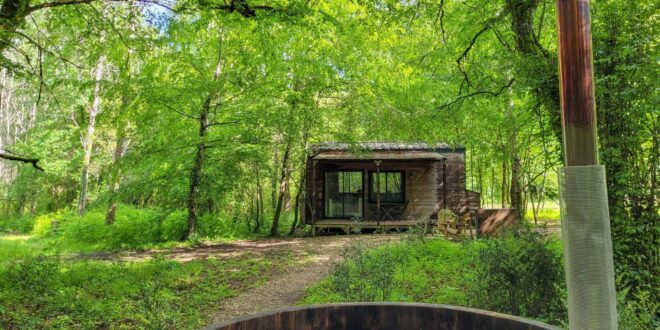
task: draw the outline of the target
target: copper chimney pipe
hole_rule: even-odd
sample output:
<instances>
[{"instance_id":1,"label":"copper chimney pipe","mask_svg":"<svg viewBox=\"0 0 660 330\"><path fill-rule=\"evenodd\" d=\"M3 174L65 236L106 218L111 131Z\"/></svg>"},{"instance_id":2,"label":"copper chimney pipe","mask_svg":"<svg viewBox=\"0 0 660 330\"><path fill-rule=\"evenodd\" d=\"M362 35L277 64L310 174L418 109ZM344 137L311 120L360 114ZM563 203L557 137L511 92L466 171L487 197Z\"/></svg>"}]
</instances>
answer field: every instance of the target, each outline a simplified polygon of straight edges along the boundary
<instances>
[{"instance_id":1,"label":"copper chimney pipe","mask_svg":"<svg viewBox=\"0 0 660 330\"><path fill-rule=\"evenodd\" d=\"M566 166L597 165L598 161L596 120L593 69L591 29L589 7L589 0L557 0L557 27L559 43L558 51L559 59L560 81L561 113L563 133L564 160Z\"/></svg>"},{"instance_id":2,"label":"copper chimney pipe","mask_svg":"<svg viewBox=\"0 0 660 330\"><path fill-rule=\"evenodd\" d=\"M557 0L558 56L559 60L561 111L565 167L560 170L560 202L562 210L562 228L568 295L569 329L592 329L617 330L617 322L611 237L604 166L598 166L597 138L591 28L589 0Z\"/></svg>"}]
</instances>

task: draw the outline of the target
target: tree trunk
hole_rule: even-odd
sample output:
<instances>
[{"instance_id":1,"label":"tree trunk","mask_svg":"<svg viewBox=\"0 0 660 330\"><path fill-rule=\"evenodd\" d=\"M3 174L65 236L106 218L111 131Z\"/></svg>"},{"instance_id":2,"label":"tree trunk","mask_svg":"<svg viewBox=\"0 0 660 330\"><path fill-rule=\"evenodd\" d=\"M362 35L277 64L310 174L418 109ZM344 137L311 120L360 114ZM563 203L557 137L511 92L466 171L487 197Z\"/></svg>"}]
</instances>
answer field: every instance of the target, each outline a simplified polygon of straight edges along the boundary
<instances>
[{"instance_id":1,"label":"tree trunk","mask_svg":"<svg viewBox=\"0 0 660 330\"><path fill-rule=\"evenodd\" d=\"M191 171L190 187L187 200L188 216L188 222L187 229L182 239L185 240L189 238L195 231L197 218L197 206L199 194L199 188L201 180L201 176L206 147L204 140L206 136L208 125L207 118L210 108L211 99L209 96L205 102L199 120L199 137L200 141L197 146L196 154L192 170Z\"/></svg>"},{"instance_id":2,"label":"tree trunk","mask_svg":"<svg viewBox=\"0 0 660 330\"><path fill-rule=\"evenodd\" d=\"M256 208L257 208L256 212L255 226L254 231L256 234L259 230L261 225L261 221L263 213L263 187L261 179L260 167L257 163L255 166L257 188Z\"/></svg>"},{"instance_id":3,"label":"tree trunk","mask_svg":"<svg viewBox=\"0 0 660 330\"><path fill-rule=\"evenodd\" d=\"M277 186L278 169L280 169L279 159L280 159L279 151L281 139L281 135L276 132L273 136L273 142L274 146L273 151L273 166L271 174L270 186L270 198L271 208L273 211L276 207L276 204L278 185Z\"/></svg>"},{"instance_id":4,"label":"tree trunk","mask_svg":"<svg viewBox=\"0 0 660 330\"><path fill-rule=\"evenodd\" d=\"M515 155L512 161L511 172L511 179L510 196L511 208L516 208L516 217L521 220L525 210L523 203L522 191L520 179L521 177L520 173L521 165L520 158Z\"/></svg>"},{"instance_id":5,"label":"tree trunk","mask_svg":"<svg viewBox=\"0 0 660 330\"><path fill-rule=\"evenodd\" d=\"M214 123L209 123L209 115L211 111L211 104L219 91L212 91L205 100L199 118L199 131L198 135L199 141L197 147L196 154L191 174L189 194L186 202L188 211L188 223L187 228L182 239L186 241L195 231L198 214L197 210L202 171L206 150L206 142L205 140L208 128ZM219 38L218 56L213 76L213 81L217 81L220 77L222 73L222 48L224 40L224 34L221 30Z\"/></svg>"},{"instance_id":6,"label":"tree trunk","mask_svg":"<svg viewBox=\"0 0 660 330\"><path fill-rule=\"evenodd\" d=\"M490 185L491 183L490 190L491 208L494 208L494 201L495 203L494 197L496 181L495 178L495 167L493 163L491 162L490 166L491 170L491 176Z\"/></svg>"},{"instance_id":7,"label":"tree trunk","mask_svg":"<svg viewBox=\"0 0 660 330\"><path fill-rule=\"evenodd\" d=\"M85 213L86 209L88 186L89 170L93 148L93 142L97 116L100 112L100 97L101 83L103 76L105 57L101 56L99 59L95 72L95 84L92 104L89 110L89 117L87 130L86 134L82 137L83 154L83 163L81 177L81 187L78 205L78 215L81 216Z\"/></svg>"},{"instance_id":8,"label":"tree trunk","mask_svg":"<svg viewBox=\"0 0 660 330\"><path fill-rule=\"evenodd\" d=\"M285 151L283 156L279 188L279 193L277 197L277 202L270 232L270 236L276 236L279 224L279 220L281 213L285 191L286 191L286 183L288 175L288 165L291 148L291 142L288 142L286 145Z\"/></svg>"},{"instance_id":9,"label":"tree trunk","mask_svg":"<svg viewBox=\"0 0 660 330\"><path fill-rule=\"evenodd\" d=\"M306 183L305 182L305 175L304 173L301 177L300 185L297 192L296 193L294 204L294 219L292 224L288 235L291 236L295 233L295 230L298 224L299 217L300 213L300 202L302 194L302 192L304 189Z\"/></svg>"},{"instance_id":10,"label":"tree trunk","mask_svg":"<svg viewBox=\"0 0 660 330\"><path fill-rule=\"evenodd\" d=\"M507 185L507 181L506 183L507 177L507 171L506 160L502 160L502 176L501 197L501 207L504 208L506 207Z\"/></svg>"},{"instance_id":11,"label":"tree trunk","mask_svg":"<svg viewBox=\"0 0 660 330\"><path fill-rule=\"evenodd\" d=\"M106 214L106 225L111 225L115 221L117 201L117 195L119 188L119 184L121 176L121 169L119 166L119 161L124 155L128 147L129 141L126 137L122 129L120 129L119 135L117 138L112 164L113 172L111 176L109 188L110 194L108 208Z\"/></svg>"}]
</instances>

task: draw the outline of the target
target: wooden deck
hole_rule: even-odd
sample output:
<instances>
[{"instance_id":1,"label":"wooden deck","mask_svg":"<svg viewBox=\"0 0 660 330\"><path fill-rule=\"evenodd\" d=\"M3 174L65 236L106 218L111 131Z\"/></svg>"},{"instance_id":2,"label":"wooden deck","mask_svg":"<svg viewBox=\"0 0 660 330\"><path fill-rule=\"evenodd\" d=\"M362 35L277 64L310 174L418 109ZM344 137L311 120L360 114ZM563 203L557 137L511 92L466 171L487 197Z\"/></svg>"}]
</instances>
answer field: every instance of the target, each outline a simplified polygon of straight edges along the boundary
<instances>
[{"instance_id":1,"label":"wooden deck","mask_svg":"<svg viewBox=\"0 0 660 330\"><path fill-rule=\"evenodd\" d=\"M433 224L428 220L389 220L385 221L365 220L331 219L322 219L317 221L312 225L314 234L320 229L329 228L337 228L341 229L347 233L349 233L353 230L358 229L379 229L381 230L399 228L404 228L426 224Z\"/></svg>"}]
</instances>

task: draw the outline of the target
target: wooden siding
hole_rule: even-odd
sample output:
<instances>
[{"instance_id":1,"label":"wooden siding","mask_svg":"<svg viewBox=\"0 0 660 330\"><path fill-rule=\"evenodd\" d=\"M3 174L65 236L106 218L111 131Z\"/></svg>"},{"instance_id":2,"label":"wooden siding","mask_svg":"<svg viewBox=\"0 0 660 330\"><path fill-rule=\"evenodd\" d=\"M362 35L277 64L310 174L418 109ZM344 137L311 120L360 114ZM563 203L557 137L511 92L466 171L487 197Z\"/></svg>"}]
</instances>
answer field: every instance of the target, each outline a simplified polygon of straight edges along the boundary
<instances>
[{"instance_id":1,"label":"wooden siding","mask_svg":"<svg viewBox=\"0 0 660 330\"><path fill-rule=\"evenodd\" d=\"M437 210L446 207L458 213L464 212L469 208L478 208L480 204L480 197L478 193L467 191L465 187L465 155L463 151L441 153L442 158L446 158L446 174L443 164L445 160L383 160L378 168L382 171L405 171L405 196L407 203L400 220L418 220L437 219ZM307 161L306 170L307 181L306 185L304 223L313 224L315 220L323 219L324 202L323 197L324 172L329 171L363 171L364 197L365 205L363 211L364 221L375 220L377 216L371 212L370 202L368 198L369 186L369 173L378 170L374 160L343 160L321 159L317 160L310 156ZM445 191L444 184L446 180L447 205L443 205L444 201L443 195Z\"/></svg>"}]
</instances>

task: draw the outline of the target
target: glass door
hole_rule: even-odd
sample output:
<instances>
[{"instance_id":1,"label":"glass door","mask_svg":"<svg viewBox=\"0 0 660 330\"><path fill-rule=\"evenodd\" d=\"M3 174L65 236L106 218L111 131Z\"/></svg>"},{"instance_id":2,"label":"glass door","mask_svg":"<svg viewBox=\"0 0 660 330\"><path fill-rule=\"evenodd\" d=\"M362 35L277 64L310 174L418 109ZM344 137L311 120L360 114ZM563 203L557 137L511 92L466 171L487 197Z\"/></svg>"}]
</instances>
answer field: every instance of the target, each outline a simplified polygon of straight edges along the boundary
<instances>
[{"instance_id":1,"label":"glass door","mask_svg":"<svg viewBox=\"0 0 660 330\"><path fill-rule=\"evenodd\" d=\"M325 172L324 183L324 218L362 219L363 201L363 176L362 172L356 171L330 171Z\"/></svg>"}]
</instances>

